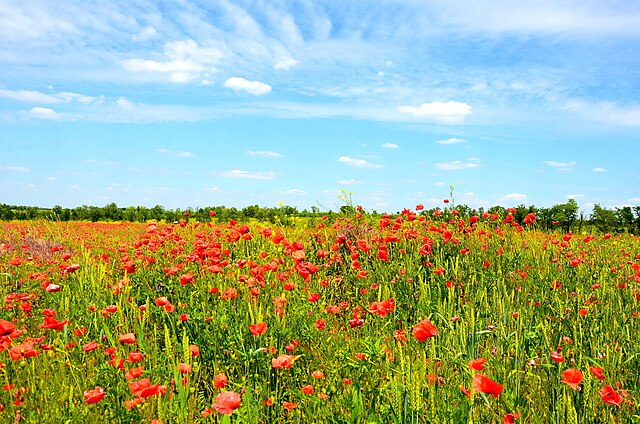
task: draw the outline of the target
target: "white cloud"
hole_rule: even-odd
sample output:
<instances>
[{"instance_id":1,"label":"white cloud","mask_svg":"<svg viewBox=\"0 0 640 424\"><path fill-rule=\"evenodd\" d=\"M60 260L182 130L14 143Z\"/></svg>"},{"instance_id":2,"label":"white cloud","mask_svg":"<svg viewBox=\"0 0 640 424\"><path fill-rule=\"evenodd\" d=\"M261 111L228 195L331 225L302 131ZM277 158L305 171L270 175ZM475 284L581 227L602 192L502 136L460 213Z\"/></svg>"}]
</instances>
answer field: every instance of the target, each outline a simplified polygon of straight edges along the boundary
<instances>
[{"instance_id":1,"label":"white cloud","mask_svg":"<svg viewBox=\"0 0 640 424\"><path fill-rule=\"evenodd\" d=\"M280 158L284 157L281 153L273 151L262 151L264 150L257 151L249 150L245 152L245 153L251 156L256 156L268 158Z\"/></svg>"},{"instance_id":2,"label":"white cloud","mask_svg":"<svg viewBox=\"0 0 640 424\"><path fill-rule=\"evenodd\" d=\"M297 195L304 195L308 194L304 191L299 189L290 189L285 192L286 194Z\"/></svg>"},{"instance_id":3,"label":"white cloud","mask_svg":"<svg viewBox=\"0 0 640 424\"><path fill-rule=\"evenodd\" d=\"M12 166L0 166L0 170L9 172L20 173L27 173L31 170L27 167L11 165Z\"/></svg>"},{"instance_id":4,"label":"white cloud","mask_svg":"<svg viewBox=\"0 0 640 424\"><path fill-rule=\"evenodd\" d=\"M582 100L571 100L566 103L566 108L571 111L578 113L591 120L606 123L623 126L632 127L640 126L640 106L637 104L631 104L623 105L610 101L589 102Z\"/></svg>"},{"instance_id":5,"label":"white cloud","mask_svg":"<svg viewBox=\"0 0 640 424\"><path fill-rule=\"evenodd\" d=\"M58 120L62 118L62 115L53 110L53 109L41 107L34 107L30 110L30 114L34 117L40 119Z\"/></svg>"},{"instance_id":6,"label":"white cloud","mask_svg":"<svg viewBox=\"0 0 640 424\"><path fill-rule=\"evenodd\" d=\"M0 89L0 97L6 98L22 102L46 104L51 104L60 103L62 100L54 96L36 91L28 90L12 90Z\"/></svg>"},{"instance_id":7,"label":"white cloud","mask_svg":"<svg viewBox=\"0 0 640 424\"><path fill-rule=\"evenodd\" d=\"M103 97L88 96L71 92L62 92L49 94L31 90L12 90L0 89L0 97L6 98L22 102L29 103L48 104L67 103L75 100L81 103L86 103L99 102L103 100Z\"/></svg>"},{"instance_id":8,"label":"white cloud","mask_svg":"<svg viewBox=\"0 0 640 424\"><path fill-rule=\"evenodd\" d=\"M212 187L204 189L208 192L212 193L219 192L220 190L220 188L218 187Z\"/></svg>"},{"instance_id":9,"label":"white cloud","mask_svg":"<svg viewBox=\"0 0 640 424\"><path fill-rule=\"evenodd\" d=\"M133 35L132 37L133 41L146 41L150 39L155 38L158 34L157 29L152 26L147 26L139 32Z\"/></svg>"},{"instance_id":10,"label":"white cloud","mask_svg":"<svg viewBox=\"0 0 640 424\"><path fill-rule=\"evenodd\" d=\"M571 171L576 164L577 166L577 162L573 161L567 162L549 161L545 161L544 163L551 167L552 167L560 171Z\"/></svg>"},{"instance_id":11,"label":"white cloud","mask_svg":"<svg viewBox=\"0 0 640 424\"><path fill-rule=\"evenodd\" d=\"M347 156L341 156L338 161L357 168L382 168L383 166L379 164L374 164L367 161L363 159L358 159Z\"/></svg>"},{"instance_id":12,"label":"white cloud","mask_svg":"<svg viewBox=\"0 0 640 424\"><path fill-rule=\"evenodd\" d=\"M466 140L458 138L448 138L450 139L446 139L438 141L437 142L438 144L445 145L456 144L460 143L464 143L467 141Z\"/></svg>"},{"instance_id":13,"label":"white cloud","mask_svg":"<svg viewBox=\"0 0 640 424\"><path fill-rule=\"evenodd\" d=\"M239 77L231 77L225 81L224 86L233 90L237 92L242 91L246 92L253 95L264 95L270 93L272 89L270 85L263 83L259 81L249 81L243 78Z\"/></svg>"},{"instance_id":14,"label":"white cloud","mask_svg":"<svg viewBox=\"0 0 640 424\"><path fill-rule=\"evenodd\" d=\"M636 205L640 204L640 197L636 197L628 199L628 201Z\"/></svg>"},{"instance_id":15,"label":"white cloud","mask_svg":"<svg viewBox=\"0 0 640 424\"><path fill-rule=\"evenodd\" d=\"M217 71L215 67L219 62L223 55L221 51L214 47L200 47L192 38L185 41L175 41L169 42L164 45L164 60L155 60L136 58L130 59L122 62L122 66L128 70L138 72L156 72L169 74L170 81L175 82L182 83L190 81L202 74Z\"/></svg>"},{"instance_id":16,"label":"white cloud","mask_svg":"<svg viewBox=\"0 0 640 424\"><path fill-rule=\"evenodd\" d=\"M178 157L192 157L194 156L192 152L186 151L172 151L165 148L159 148L155 151L162 154L166 154Z\"/></svg>"},{"instance_id":17,"label":"white cloud","mask_svg":"<svg viewBox=\"0 0 640 424\"><path fill-rule=\"evenodd\" d=\"M130 110L134 109L134 104L125 98L121 97L116 100L116 102L117 106L122 109L125 110Z\"/></svg>"},{"instance_id":18,"label":"white cloud","mask_svg":"<svg viewBox=\"0 0 640 424\"><path fill-rule=\"evenodd\" d=\"M432 185L439 187L445 186L447 184L443 182L436 182Z\"/></svg>"},{"instance_id":19,"label":"white cloud","mask_svg":"<svg viewBox=\"0 0 640 424\"><path fill-rule=\"evenodd\" d=\"M355 179L343 180L345 179L337 181L339 182L337 183L343 185L348 185L363 184L363 181Z\"/></svg>"},{"instance_id":20,"label":"white cloud","mask_svg":"<svg viewBox=\"0 0 640 424\"><path fill-rule=\"evenodd\" d=\"M443 102L436 101L431 103L424 103L417 107L402 105L398 110L402 113L410 115L415 117L438 121L446 123L455 123L463 121L471 112L471 106L466 103L453 101Z\"/></svg>"},{"instance_id":21,"label":"white cloud","mask_svg":"<svg viewBox=\"0 0 640 424\"><path fill-rule=\"evenodd\" d=\"M261 171L253 172L244 170L240 170L234 169L236 170L231 170L225 171L219 174L224 177L231 178L242 178L246 179L267 180L275 178L275 172L265 172Z\"/></svg>"},{"instance_id":22,"label":"white cloud","mask_svg":"<svg viewBox=\"0 0 640 424\"><path fill-rule=\"evenodd\" d=\"M392 143L385 143L381 145L382 148L391 149L399 149L399 145Z\"/></svg>"},{"instance_id":23,"label":"white cloud","mask_svg":"<svg viewBox=\"0 0 640 424\"><path fill-rule=\"evenodd\" d=\"M297 66L298 62L298 61L290 57L282 57L278 59L274 65L274 69L279 70L285 70L287 71L291 69L296 66Z\"/></svg>"},{"instance_id":24,"label":"white cloud","mask_svg":"<svg viewBox=\"0 0 640 424\"><path fill-rule=\"evenodd\" d=\"M575 199L582 198L586 197L582 194L568 194L566 195L567 199Z\"/></svg>"},{"instance_id":25,"label":"white cloud","mask_svg":"<svg viewBox=\"0 0 640 424\"><path fill-rule=\"evenodd\" d=\"M45 180L50 181L57 181L57 178L54 176L49 176L45 178L47 179Z\"/></svg>"},{"instance_id":26,"label":"white cloud","mask_svg":"<svg viewBox=\"0 0 640 424\"><path fill-rule=\"evenodd\" d=\"M606 172L606 169L601 167L596 167L591 170L594 172Z\"/></svg>"},{"instance_id":27,"label":"white cloud","mask_svg":"<svg viewBox=\"0 0 640 424\"><path fill-rule=\"evenodd\" d=\"M527 199L527 195L515 192L513 192L502 197L501 199L503 200L520 201L524 201Z\"/></svg>"},{"instance_id":28,"label":"white cloud","mask_svg":"<svg viewBox=\"0 0 640 424\"><path fill-rule=\"evenodd\" d=\"M469 158L466 162L460 161L453 161L438 163L435 164L435 168L439 170L448 171L453 171L460 170L477 168L480 166L478 158Z\"/></svg>"}]
</instances>

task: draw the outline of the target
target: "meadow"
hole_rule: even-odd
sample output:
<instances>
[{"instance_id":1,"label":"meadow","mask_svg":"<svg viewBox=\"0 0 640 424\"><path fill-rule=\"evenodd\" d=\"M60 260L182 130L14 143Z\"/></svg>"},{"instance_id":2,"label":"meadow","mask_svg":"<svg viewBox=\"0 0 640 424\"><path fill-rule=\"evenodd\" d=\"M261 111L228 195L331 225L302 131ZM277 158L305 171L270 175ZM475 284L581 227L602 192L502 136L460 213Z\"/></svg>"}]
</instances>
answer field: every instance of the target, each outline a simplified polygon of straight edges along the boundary
<instances>
[{"instance_id":1,"label":"meadow","mask_svg":"<svg viewBox=\"0 0 640 424\"><path fill-rule=\"evenodd\" d=\"M55 423L293 423L304 422L361 423L624 423L639 420L638 401L640 358L637 315L640 310L640 239L628 234L576 234L539 230L533 213L517 223L514 213L461 216L451 207L425 215L420 205L396 215L374 216L362 211L320 218L297 218L286 223L222 221L213 215L204 223L185 217L177 223L103 223L46 221L8 222L0 224L0 287L3 304L0 316L0 422Z\"/></svg>"}]
</instances>

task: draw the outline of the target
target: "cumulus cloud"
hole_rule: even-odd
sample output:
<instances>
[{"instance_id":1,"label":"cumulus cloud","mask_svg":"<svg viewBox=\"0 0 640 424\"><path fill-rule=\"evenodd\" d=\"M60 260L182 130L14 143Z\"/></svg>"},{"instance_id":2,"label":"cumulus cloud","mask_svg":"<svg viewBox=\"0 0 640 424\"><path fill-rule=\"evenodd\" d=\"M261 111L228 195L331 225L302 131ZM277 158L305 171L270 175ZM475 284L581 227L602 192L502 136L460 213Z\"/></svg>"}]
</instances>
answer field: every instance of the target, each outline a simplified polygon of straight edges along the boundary
<instances>
[{"instance_id":1,"label":"cumulus cloud","mask_svg":"<svg viewBox=\"0 0 640 424\"><path fill-rule=\"evenodd\" d=\"M250 81L245 79L241 77L230 77L225 81L224 86L238 92L244 91L245 92L254 95L264 95L270 93L272 89L270 85L263 83L259 81Z\"/></svg>"},{"instance_id":2,"label":"cumulus cloud","mask_svg":"<svg viewBox=\"0 0 640 424\"><path fill-rule=\"evenodd\" d=\"M455 171L460 170L477 168L480 166L479 159L475 158L470 158L466 161L453 161L437 163L435 164L435 168L439 170L448 171Z\"/></svg>"},{"instance_id":3,"label":"cumulus cloud","mask_svg":"<svg viewBox=\"0 0 640 424\"><path fill-rule=\"evenodd\" d=\"M294 67L298 64L298 61L290 57L282 57L278 59L274 65L274 69L279 70L284 70L288 71Z\"/></svg>"},{"instance_id":4,"label":"cumulus cloud","mask_svg":"<svg viewBox=\"0 0 640 424\"><path fill-rule=\"evenodd\" d=\"M437 141L438 144L445 145L457 144L466 142L466 140L458 138L448 138L450 139L446 139Z\"/></svg>"},{"instance_id":5,"label":"cumulus cloud","mask_svg":"<svg viewBox=\"0 0 640 424\"><path fill-rule=\"evenodd\" d=\"M138 72L153 72L169 74L169 80L173 82L182 83L190 81L205 73L217 71L215 67L219 62L223 55L221 51L214 47L201 47L194 40L190 39L185 41L175 41L169 42L164 45L164 60L156 60L137 58L130 59L122 62L122 66L127 70Z\"/></svg>"},{"instance_id":6,"label":"cumulus cloud","mask_svg":"<svg viewBox=\"0 0 640 424\"><path fill-rule=\"evenodd\" d=\"M503 196L501 199L503 200L518 201L524 201L527 199L527 195L515 192Z\"/></svg>"},{"instance_id":7,"label":"cumulus cloud","mask_svg":"<svg viewBox=\"0 0 640 424\"><path fill-rule=\"evenodd\" d=\"M358 168L382 168L382 165L378 164L371 163L363 159L359 159L346 156L341 156L338 160L339 162Z\"/></svg>"},{"instance_id":8,"label":"cumulus cloud","mask_svg":"<svg viewBox=\"0 0 640 424\"><path fill-rule=\"evenodd\" d=\"M424 103L417 107L404 105L399 107L399 112L419 118L438 121L446 123L455 123L462 122L471 112L471 106L466 103L453 101L443 102L436 101L429 103Z\"/></svg>"},{"instance_id":9,"label":"cumulus cloud","mask_svg":"<svg viewBox=\"0 0 640 424\"><path fill-rule=\"evenodd\" d=\"M385 143L381 145L382 148L391 149L399 149L399 145L392 143Z\"/></svg>"},{"instance_id":10,"label":"cumulus cloud","mask_svg":"<svg viewBox=\"0 0 640 424\"><path fill-rule=\"evenodd\" d=\"M262 150L256 151L251 150L247 150L245 153L248 155L269 158L280 158L284 157L281 153L273 151Z\"/></svg>"},{"instance_id":11,"label":"cumulus cloud","mask_svg":"<svg viewBox=\"0 0 640 424\"><path fill-rule=\"evenodd\" d=\"M275 172L267 172L259 171L253 172L245 170L240 170L234 169L236 170L230 170L220 173L221 176L229 178L241 178L246 179L267 180L275 178Z\"/></svg>"},{"instance_id":12,"label":"cumulus cloud","mask_svg":"<svg viewBox=\"0 0 640 424\"><path fill-rule=\"evenodd\" d=\"M573 169L577 164L577 162L573 161L566 162L552 161L545 161L544 163L549 166L554 168L560 171L569 171Z\"/></svg>"},{"instance_id":13,"label":"cumulus cloud","mask_svg":"<svg viewBox=\"0 0 640 424\"><path fill-rule=\"evenodd\" d=\"M165 148L159 148L155 151L159 153L170 155L178 157L192 157L194 156L192 152L186 151L175 151L169 150Z\"/></svg>"},{"instance_id":14,"label":"cumulus cloud","mask_svg":"<svg viewBox=\"0 0 640 424\"><path fill-rule=\"evenodd\" d=\"M62 115L52 109L48 108L40 107L33 107L30 111L31 116L40 119L58 120L62 118Z\"/></svg>"}]
</instances>

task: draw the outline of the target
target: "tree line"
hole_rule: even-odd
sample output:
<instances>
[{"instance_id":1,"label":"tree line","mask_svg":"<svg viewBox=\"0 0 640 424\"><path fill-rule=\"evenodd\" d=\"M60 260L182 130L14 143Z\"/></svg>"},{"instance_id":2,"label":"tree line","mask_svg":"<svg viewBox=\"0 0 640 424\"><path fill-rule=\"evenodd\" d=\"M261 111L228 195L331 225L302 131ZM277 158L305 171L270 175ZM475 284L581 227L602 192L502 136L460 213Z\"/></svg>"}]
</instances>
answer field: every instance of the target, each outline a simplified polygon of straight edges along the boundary
<instances>
[{"instance_id":1,"label":"tree line","mask_svg":"<svg viewBox=\"0 0 640 424\"><path fill-rule=\"evenodd\" d=\"M0 204L0 221L44 219L59 221L116 221L147 222L153 220L171 222L187 219L206 222L214 217L220 221L230 220L245 221L251 219L285 223L293 217L320 217L327 214L330 218L347 215L355 215L358 211L351 205L342 206L338 211L322 211L313 205L310 210L300 211L293 206L263 207L254 204L240 209L233 207L220 206L180 209L165 209L161 204L150 208L143 206L118 207L114 202L101 207L84 205L73 208L64 208L58 205L51 208L46 208ZM522 224L526 216L531 213L535 214L538 228L551 231L576 232L589 231L640 234L640 206L627 206L608 209L596 204L589 215L580 210L576 201L571 198L568 202L554 205L548 208L522 205L512 208L497 206L486 209L480 208L476 210L465 205L449 206L442 208L424 209L418 213L428 216L443 213L445 218L466 219L476 215L481 216L485 213L503 219L511 212L513 216L513 222ZM383 216L375 210L368 215Z\"/></svg>"}]
</instances>

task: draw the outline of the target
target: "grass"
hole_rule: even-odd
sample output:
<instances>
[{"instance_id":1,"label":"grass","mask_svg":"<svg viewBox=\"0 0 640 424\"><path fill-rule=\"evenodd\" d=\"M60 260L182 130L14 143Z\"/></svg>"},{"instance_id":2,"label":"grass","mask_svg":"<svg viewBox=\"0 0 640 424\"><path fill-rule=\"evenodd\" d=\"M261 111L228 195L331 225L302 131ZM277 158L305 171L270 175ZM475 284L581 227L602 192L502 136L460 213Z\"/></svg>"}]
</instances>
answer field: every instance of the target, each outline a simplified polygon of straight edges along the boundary
<instances>
[{"instance_id":1,"label":"grass","mask_svg":"<svg viewBox=\"0 0 640 424\"><path fill-rule=\"evenodd\" d=\"M330 422L341 423L506 422L549 423L582 422L630 422L638 419L640 348L638 334L640 247L638 237L547 233L483 216L472 224L447 212L442 216L417 216L407 213L378 221L366 214L329 221L297 220L283 227L264 223L193 222L182 225L67 223L41 221L4 223L0 228L0 281L4 305L0 318L16 329L2 336L0 357L4 390L0 391L0 421L43 422L147 422L180 423L203 422ZM423 320L433 323L439 333L420 342L412 330ZM566 369L581 370L582 378L574 389L562 381ZM241 394L239 405L218 397L223 391ZM83 394L98 387L105 391L94 404ZM45 316L54 313L60 329L44 328ZM469 361L486 357L485 369L470 369ZM267 323L264 334L252 335L250 324ZM274 368L273 360L284 354L290 367ZM484 376L503 387L499 391L479 382ZM224 388L215 378L222 373L229 379ZM597 378L589 368L602 368L604 379ZM380 310L374 303L393 300ZM135 390L147 380L147 391Z\"/></svg>"}]
</instances>

